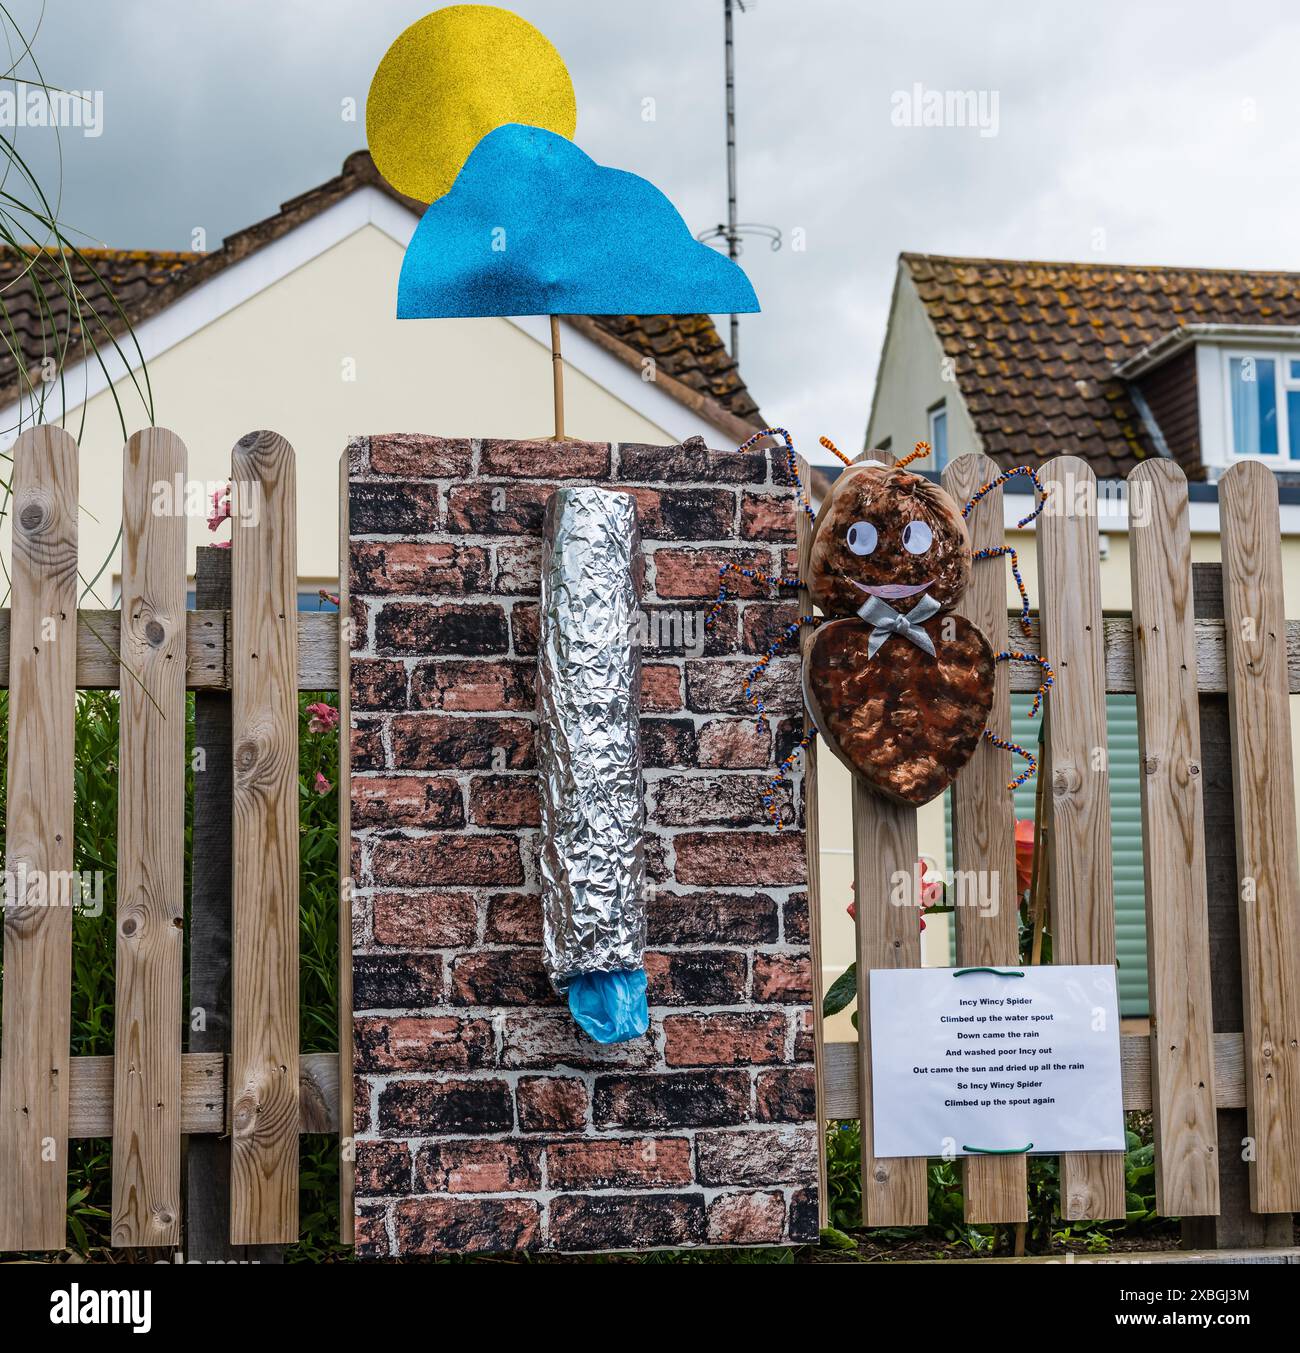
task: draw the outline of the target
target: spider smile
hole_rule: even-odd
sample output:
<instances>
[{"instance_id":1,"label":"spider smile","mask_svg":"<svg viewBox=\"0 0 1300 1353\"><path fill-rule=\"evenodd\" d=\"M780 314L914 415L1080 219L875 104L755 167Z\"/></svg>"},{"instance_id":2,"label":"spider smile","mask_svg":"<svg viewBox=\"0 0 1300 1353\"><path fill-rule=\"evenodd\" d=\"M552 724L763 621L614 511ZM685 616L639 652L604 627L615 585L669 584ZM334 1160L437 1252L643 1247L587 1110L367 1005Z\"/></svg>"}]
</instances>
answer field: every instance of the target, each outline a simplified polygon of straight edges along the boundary
<instances>
[{"instance_id":1,"label":"spider smile","mask_svg":"<svg viewBox=\"0 0 1300 1353\"><path fill-rule=\"evenodd\" d=\"M932 584L934 580L928 580L918 585L886 584L872 586L863 584L845 576L845 581L867 594L886 600L898 600L913 596L926 591Z\"/></svg>"}]
</instances>

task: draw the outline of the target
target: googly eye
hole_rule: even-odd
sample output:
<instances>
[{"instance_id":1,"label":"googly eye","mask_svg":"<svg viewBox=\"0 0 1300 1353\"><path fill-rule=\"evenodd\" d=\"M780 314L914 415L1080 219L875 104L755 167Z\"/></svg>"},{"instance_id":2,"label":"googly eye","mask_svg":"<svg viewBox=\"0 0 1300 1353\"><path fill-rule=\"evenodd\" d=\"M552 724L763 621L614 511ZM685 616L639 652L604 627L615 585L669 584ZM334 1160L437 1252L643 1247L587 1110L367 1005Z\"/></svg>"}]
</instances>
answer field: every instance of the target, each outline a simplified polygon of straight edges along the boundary
<instances>
[{"instance_id":1,"label":"googly eye","mask_svg":"<svg viewBox=\"0 0 1300 1353\"><path fill-rule=\"evenodd\" d=\"M860 556L870 555L875 549L878 541L877 528L868 521L860 521L851 525L846 536L846 543L853 554Z\"/></svg>"},{"instance_id":2,"label":"googly eye","mask_svg":"<svg viewBox=\"0 0 1300 1353\"><path fill-rule=\"evenodd\" d=\"M905 527L902 537L902 542L905 550L916 555L924 554L931 546L933 539L932 529L922 520L913 520Z\"/></svg>"}]
</instances>

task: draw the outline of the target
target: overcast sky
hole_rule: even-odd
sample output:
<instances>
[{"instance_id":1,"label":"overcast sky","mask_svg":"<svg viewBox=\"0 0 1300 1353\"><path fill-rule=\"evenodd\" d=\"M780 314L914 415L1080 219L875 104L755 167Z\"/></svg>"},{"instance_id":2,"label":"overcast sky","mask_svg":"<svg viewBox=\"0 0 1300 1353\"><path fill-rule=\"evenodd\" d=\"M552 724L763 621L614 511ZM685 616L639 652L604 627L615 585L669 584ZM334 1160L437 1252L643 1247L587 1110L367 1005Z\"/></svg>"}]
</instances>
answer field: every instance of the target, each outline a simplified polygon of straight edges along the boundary
<instances>
[{"instance_id":1,"label":"overcast sky","mask_svg":"<svg viewBox=\"0 0 1300 1353\"><path fill-rule=\"evenodd\" d=\"M819 432L857 450L864 434L898 252L908 250L984 256L1300 269L1300 5L1257 0L1245 9L1222 3L859 3L848 0L753 0L736 21L740 219L778 225L789 241L778 253L754 240L743 258L764 310L742 321L741 369L768 419L790 426L813 459ZM186 249L200 226L212 244L336 173L345 155L364 144L364 124L342 120L343 99L363 100L383 50L402 27L437 5L414 0L49 0L35 49L48 83L103 93L103 135L63 132L62 217L95 241L123 247ZM722 0L518 0L512 7L547 33L566 60L578 94L577 142L598 161L644 174L671 197L695 232L725 217ZM981 92L985 126L898 126L900 104L921 90ZM58 181L51 133L28 127L17 135L52 192ZM13 10L30 28L41 6L21 0ZM644 99L654 99L655 120L643 119Z\"/></svg>"}]
</instances>

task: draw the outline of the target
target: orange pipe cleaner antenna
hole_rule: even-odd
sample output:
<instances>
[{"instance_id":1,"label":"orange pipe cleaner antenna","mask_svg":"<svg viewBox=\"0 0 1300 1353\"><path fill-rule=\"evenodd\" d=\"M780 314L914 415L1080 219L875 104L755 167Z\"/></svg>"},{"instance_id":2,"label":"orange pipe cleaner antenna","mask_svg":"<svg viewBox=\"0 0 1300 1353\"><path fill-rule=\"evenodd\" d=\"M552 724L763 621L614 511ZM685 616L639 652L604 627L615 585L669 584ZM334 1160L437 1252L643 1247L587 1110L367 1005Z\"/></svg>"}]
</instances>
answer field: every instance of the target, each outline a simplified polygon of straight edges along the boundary
<instances>
[{"instance_id":1,"label":"orange pipe cleaner antenna","mask_svg":"<svg viewBox=\"0 0 1300 1353\"><path fill-rule=\"evenodd\" d=\"M913 450L896 462L895 468L901 469L914 460L923 458L929 455L932 449L929 443L924 441L917 441Z\"/></svg>"},{"instance_id":2,"label":"orange pipe cleaner antenna","mask_svg":"<svg viewBox=\"0 0 1300 1353\"><path fill-rule=\"evenodd\" d=\"M819 438L821 446L834 454L846 465L850 465L854 462L840 450L826 435Z\"/></svg>"}]
</instances>

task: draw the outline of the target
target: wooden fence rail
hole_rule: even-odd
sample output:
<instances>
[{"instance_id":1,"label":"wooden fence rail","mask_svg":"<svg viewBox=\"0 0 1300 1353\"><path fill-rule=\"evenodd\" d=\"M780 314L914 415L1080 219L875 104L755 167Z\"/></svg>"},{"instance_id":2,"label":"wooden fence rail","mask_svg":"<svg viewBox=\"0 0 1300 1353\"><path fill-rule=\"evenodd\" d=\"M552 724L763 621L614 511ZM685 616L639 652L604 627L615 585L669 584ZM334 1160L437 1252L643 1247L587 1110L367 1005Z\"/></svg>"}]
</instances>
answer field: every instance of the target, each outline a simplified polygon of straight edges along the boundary
<instances>
[{"instance_id":1,"label":"wooden fence rail","mask_svg":"<svg viewBox=\"0 0 1300 1353\"><path fill-rule=\"evenodd\" d=\"M257 504L257 512L234 522L229 609L186 612L185 516L155 511L156 487L186 480L186 450L176 435L156 427L134 435L125 446L121 606L118 610L77 611L77 446L62 429L44 427L24 432L14 445L12 607L0 613L0 671L9 690L9 760L5 825L7 902L3 930L3 1031L0 1046L0 1250L50 1250L64 1247L69 1138L112 1138L112 1245L156 1247L195 1243L195 1223L182 1192L182 1138L205 1134L230 1139L227 1234L234 1246L276 1246L298 1239L299 1132L340 1132L339 1054L298 1055L298 690L338 688L340 631L335 614L298 615L293 448L273 433L249 434L232 451L234 502ZM73 873L74 712L77 688L121 691L113 1056L70 1056L72 915L80 894ZM204 1018L231 1035L183 1049L191 1012L183 1010L185 690L232 693L226 709L230 756L194 766L205 804L231 804L229 820L196 828L192 925L203 960L225 947L229 981L191 983ZM198 847L214 827L229 838L230 872ZM224 773L231 783L213 796L202 775ZM203 730L221 740L220 716ZM351 1196L344 1196L344 1230L350 1227Z\"/></svg>"},{"instance_id":2,"label":"wooden fence rail","mask_svg":"<svg viewBox=\"0 0 1300 1353\"><path fill-rule=\"evenodd\" d=\"M229 612L210 607L186 612L186 688L193 691L230 691ZM117 610L79 609L75 675L78 690L117 689L120 677L120 618ZM339 686L338 621L334 613L304 612L298 614L298 688L334 690ZM1225 695L1228 689L1223 619L1198 617L1191 625L1198 693ZM1107 694L1135 694L1136 686L1132 624L1127 616L1102 616L1102 644ZM1288 690L1300 694L1300 620L1285 622L1285 662ZM1011 694L1034 693L1041 679L1037 664L1016 661L1008 664ZM1038 619L1031 615L1029 635L1023 633L1017 621L1002 619L1009 644L1030 654L1040 652ZM0 689L9 684L11 612L0 608Z\"/></svg>"},{"instance_id":3,"label":"wooden fence rail","mask_svg":"<svg viewBox=\"0 0 1300 1353\"><path fill-rule=\"evenodd\" d=\"M1129 476L1133 617L1102 617L1095 479L1086 462L1066 456L1041 467L1050 500L1037 525L1040 611L1028 639L1013 625L1008 646L1043 655L1054 665L1040 774L1046 777L1045 863L1049 870L1054 960L1067 964L1113 964L1116 960L1106 728L1106 694L1138 694L1152 1033L1121 1039L1124 1108L1151 1110L1155 1126L1158 1213L1192 1219L1236 1212L1248 1180L1249 1210L1261 1217L1300 1210L1300 897L1288 695L1300 692L1300 626L1283 618L1277 480L1259 463L1234 465L1220 483L1224 617L1194 614L1187 485L1171 460L1147 461ZM869 1006L870 969L921 965L915 912L889 902L890 876L911 874L916 857L916 815L854 784L853 806L859 1043L826 1045L823 1072L827 1116L861 1119L863 1216L868 1226L917 1225L927 1221L925 1160L876 1158L872 1150ZM1212 958L1207 900L1206 795L1199 743L1206 702L1228 694L1241 965L1232 974ZM1009 754L985 744L953 783L953 867L993 871L1001 897L1016 897ZM1123 1162L1119 1154L1079 1154L1061 1159L1061 1212L1067 1220L1125 1216ZM964 1161L965 1216L969 1222L1008 1223L1026 1219L1025 1159L1005 1158ZM958 963L989 966L1019 961L1016 908L1003 905L995 917L956 907ZM975 572L960 612L1000 640L1007 631L1005 583L998 569ZM990 724L1009 730L1009 692L1037 689L1037 665L1016 662L998 680ZM996 471L986 458L966 455L945 469L943 484L960 503ZM1001 492L988 493L968 519L975 549L1003 544ZM1241 1022L1214 1029L1219 991L1226 981L1240 991ZM1218 1140L1226 1112L1245 1108L1244 1141ZM1215 1241L1231 1245L1257 1234L1235 1220Z\"/></svg>"}]
</instances>

